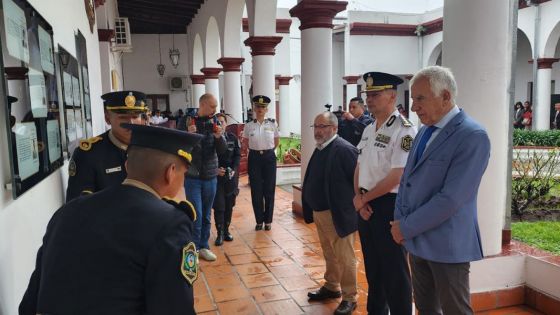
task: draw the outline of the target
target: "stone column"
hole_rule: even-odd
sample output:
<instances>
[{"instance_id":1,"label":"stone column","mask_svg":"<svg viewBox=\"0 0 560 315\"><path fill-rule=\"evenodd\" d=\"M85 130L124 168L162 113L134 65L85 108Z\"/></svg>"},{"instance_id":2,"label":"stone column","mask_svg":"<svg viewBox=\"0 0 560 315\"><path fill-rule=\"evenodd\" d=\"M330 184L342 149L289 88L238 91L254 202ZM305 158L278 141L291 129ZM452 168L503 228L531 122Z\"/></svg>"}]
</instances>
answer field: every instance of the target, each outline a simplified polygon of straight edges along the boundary
<instances>
[{"instance_id":1,"label":"stone column","mask_svg":"<svg viewBox=\"0 0 560 315\"><path fill-rule=\"evenodd\" d=\"M218 75L222 70L221 68L206 67L199 70L204 73L206 93L211 93L216 99L218 103L218 106L215 112L219 112L221 109L221 101L219 88L219 84Z\"/></svg>"},{"instance_id":2,"label":"stone column","mask_svg":"<svg viewBox=\"0 0 560 315\"><path fill-rule=\"evenodd\" d=\"M271 100L268 110L267 116L271 118L276 118L276 113L275 106L276 102L275 89L275 78L274 63L275 47L282 40L282 36L253 36L248 38L244 41L245 45L251 47L252 63L252 77L253 95L263 95L268 96Z\"/></svg>"},{"instance_id":3,"label":"stone column","mask_svg":"<svg viewBox=\"0 0 560 315\"><path fill-rule=\"evenodd\" d=\"M291 121L290 112L290 92L289 81L293 78L290 76L281 76L277 75L276 78L279 84L279 108L280 112L278 117L279 129L281 136L289 136L290 132L290 119Z\"/></svg>"},{"instance_id":4,"label":"stone column","mask_svg":"<svg viewBox=\"0 0 560 315\"><path fill-rule=\"evenodd\" d=\"M242 123L243 118L242 114L243 110L242 106L241 83L241 70L240 65L244 62L244 58L221 57L217 62L223 66L224 76L224 110L233 117L235 121L231 123Z\"/></svg>"},{"instance_id":5,"label":"stone column","mask_svg":"<svg viewBox=\"0 0 560 315\"><path fill-rule=\"evenodd\" d=\"M551 95L551 80L552 64L560 60L557 58L539 58L537 61L537 89L534 93L536 92L537 102L537 106L533 108L533 119L532 130L549 130L550 128ZM530 63L532 63L531 59Z\"/></svg>"},{"instance_id":6,"label":"stone column","mask_svg":"<svg viewBox=\"0 0 560 315\"><path fill-rule=\"evenodd\" d=\"M417 113L412 111L412 107L413 101L410 88L410 80L411 80L413 76L412 75L408 75L404 77L407 80L405 84L407 84L407 88L409 91L409 101L408 99L409 105L409 114L408 118L417 128L418 131L421 127L421 123Z\"/></svg>"},{"instance_id":7,"label":"stone column","mask_svg":"<svg viewBox=\"0 0 560 315\"><path fill-rule=\"evenodd\" d=\"M355 75L351 76L346 76L342 78L346 81L346 105L344 106L344 110L348 111L348 107L351 99L355 97L359 96L357 92L357 81L362 77L358 75Z\"/></svg>"},{"instance_id":8,"label":"stone column","mask_svg":"<svg viewBox=\"0 0 560 315\"><path fill-rule=\"evenodd\" d=\"M194 108L198 108L199 106L199 98L206 92L205 83L205 76L203 75L194 75L194 74L190 76L192 84L192 103L191 107Z\"/></svg>"},{"instance_id":9,"label":"stone column","mask_svg":"<svg viewBox=\"0 0 560 315\"><path fill-rule=\"evenodd\" d=\"M491 157L479 189L478 200L478 218L481 234L483 251L486 256L495 255L501 253L501 240L508 195L507 184L511 173L508 174L508 153L508 140L509 128L513 128L509 121L512 101L508 93L511 75L512 51L512 22L514 13L512 1L460 0L445 0L444 3L443 66L448 67L453 71L458 85L457 105L486 128L491 142ZM473 29L473 21L477 22Z\"/></svg>"},{"instance_id":10,"label":"stone column","mask_svg":"<svg viewBox=\"0 0 560 315\"><path fill-rule=\"evenodd\" d=\"M326 110L324 104L332 104L332 26L332 20L337 13L346 9L347 1L300 0L290 11L291 16L299 18L301 22L300 28L301 32L301 109L302 158L301 177L303 179L307 165L315 146L313 131L309 126L313 123L315 116Z\"/></svg>"}]
</instances>

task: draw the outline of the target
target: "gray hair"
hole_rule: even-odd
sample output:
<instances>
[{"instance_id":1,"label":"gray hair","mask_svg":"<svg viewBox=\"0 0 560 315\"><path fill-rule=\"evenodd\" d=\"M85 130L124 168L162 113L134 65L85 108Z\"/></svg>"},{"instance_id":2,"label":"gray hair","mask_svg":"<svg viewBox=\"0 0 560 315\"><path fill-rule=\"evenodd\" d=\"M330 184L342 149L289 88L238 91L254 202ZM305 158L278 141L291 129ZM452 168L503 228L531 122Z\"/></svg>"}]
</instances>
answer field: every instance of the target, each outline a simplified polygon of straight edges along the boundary
<instances>
[{"instance_id":1,"label":"gray hair","mask_svg":"<svg viewBox=\"0 0 560 315\"><path fill-rule=\"evenodd\" d=\"M325 111L325 112L319 114L316 118L320 116L322 116L328 120L330 124L331 124L334 126L338 126L338 120L337 116L333 113L329 111Z\"/></svg>"},{"instance_id":2,"label":"gray hair","mask_svg":"<svg viewBox=\"0 0 560 315\"><path fill-rule=\"evenodd\" d=\"M421 78L425 78L429 80L430 86L433 93L437 96L441 96L442 92L446 90L450 93L451 97L451 103L455 104L456 97L458 93L457 83L456 82L453 74L449 68L438 66L432 66L419 70L413 77L410 81L410 86L412 86L417 80Z\"/></svg>"}]
</instances>

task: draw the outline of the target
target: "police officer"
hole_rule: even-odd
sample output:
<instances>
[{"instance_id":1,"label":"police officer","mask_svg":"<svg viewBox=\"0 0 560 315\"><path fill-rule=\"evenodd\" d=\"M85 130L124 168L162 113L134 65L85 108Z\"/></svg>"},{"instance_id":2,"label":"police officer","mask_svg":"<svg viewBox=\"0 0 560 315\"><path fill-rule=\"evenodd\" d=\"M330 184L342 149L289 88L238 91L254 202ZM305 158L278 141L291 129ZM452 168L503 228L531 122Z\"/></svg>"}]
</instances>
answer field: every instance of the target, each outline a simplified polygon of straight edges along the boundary
<instances>
[{"instance_id":1,"label":"police officer","mask_svg":"<svg viewBox=\"0 0 560 315\"><path fill-rule=\"evenodd\" d=\"M264 225L265 230L270 230L273 217L274 201L276 181L276 157L274 149L278 146L279 140L279 133L274 119L264 118L271 100L269 97L262 95L257 95L252 98L253 109L256 119L245 124L243 135L243 144L244 148L249 148L248 164L249 182L250 180L252 204L255 216L256 224L255 230L262 230Z\"/></svg>"},{"instance_id":2,"label":"police officer","mask_svg":"<svg viewBox=\"0 0 560 315\"><path fill-rule=\"evenodd\" d=\"M69 164L69 176L66 200L69 201L81 195L96 192L113 185L120 184L126 177L125 161L127 147L130 141L131 131L121 127L121 123L144 124L141 114L147 111L145 103L145 94L135 91L120 91L105 94L101 96L104 102L105 120L111 126L110 130L98 136L80 141L79 147L75 149Z\"/></svg>"},{"instance_id":3,"label":"police officer","mask_svg":"<svg viewBox=\"0 0 560 315\"><path fill-rule=\"evenodd\" d=\"M229 227L231 222L233 208L235 205L236 197L239 192L238 187L238 171L240 160L240 147L238 138L231 132L226 132L227 122L226 114L220 113L216 115L222 127L227 146L227 150L223 153L218 155L219 169L216 195L214 199L214 217L217 233L217 237L215 241L216 246L222 245L224 241L233 241L233 237L229 231Z\"/></svg>"},{"instance_id":4,"label":"police officer","mask_svg":"<svg viewBox=\"0 0 560 315\"><path fill-rule=\"evenodd\" d=\"M397 98L397 86L404 81L400 78L390 74L378 72L370 72L363 75L366 85L365 90L368 109L376 118L364 131L360 142L357 147L359 151L358 162L354 176L355 189L354 205L360 216L358 226L369 290L368 294L367 309L369 314L387 314L389 310L392 315L410 315L412 311L412 295L409 271L404 248L393 241L390 230L390 223L393 219L394 206L399 183L416 130L409 121L396 110L395 105Z\"/></svg>"},{"instance_id":5,"label":"police officer","mask_svg":"<svg viewBox=\"0 0 560 315\"><path fill-rule=\"evenodd\" d=\"M350 100L349 107L349 111L341 113L341 120L339 126L338 133L341 137L349 142L355 146L360 142L365 127L369 125L374 120L367 114L365 114L365 105L363 99L359 97L355 97Z\"/></svg>"},{"instance_id":6,"label":"police officer","mask_svg":"<svg viewBox=\"0 0 560 315\"><path fill-rule=\"evenodd\" d=\"M19 315L52 314L119 314L130 315L153 314L194 314L193 284L198 275L196 248L192 239L193 222L196 216L193 206L187 201L174 201L165 197L175 197L183 187L184 176L191 162L191 150L203 138L199 135L166 128L127 124L124 127L133 131L129 145L127 166L129 174L122 184L113 185L97 193L72 200L57 211L49 222L42 246L38 251L35 270L19 308Z\"/></svg>"}]
</instances>

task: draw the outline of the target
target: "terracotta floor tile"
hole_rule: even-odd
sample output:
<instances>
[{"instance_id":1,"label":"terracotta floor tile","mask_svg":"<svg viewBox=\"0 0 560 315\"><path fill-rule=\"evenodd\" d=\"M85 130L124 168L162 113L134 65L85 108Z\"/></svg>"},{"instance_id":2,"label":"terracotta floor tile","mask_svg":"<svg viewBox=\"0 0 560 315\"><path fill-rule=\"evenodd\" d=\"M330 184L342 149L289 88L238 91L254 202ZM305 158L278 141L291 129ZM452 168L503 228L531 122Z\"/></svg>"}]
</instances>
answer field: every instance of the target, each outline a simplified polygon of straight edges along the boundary
<instances>
[{"instance_id":1,"label":"terracotta floor tile","mask_svg":"<svg viewBox=\"0 0 560 315\"><path fill-rule=\"evenodd\" d=\"M204 274L206 278L217 277L217 276L221 277L230 274L234 273L235 271L231 265L227 264L228 265L208 265L201 267L201 270Z\"/></svg>"},{"instance_id":2,"label":"terracotta floor tile","mask_svg":"<svg viewBox=\"0 0 560 315\"><path fill-rule=\"evenodd\" d=\"M300 306L307 306L317 304L321 304L324 302L316 301L309 301L308 297L308 293L311 291L315 291L319 288L318 284L316 287L310 289L288 292L294 301ZM334 301L338 302L338 300L332 299L333 303Z\"/></svg>"},{"instance_id":3,"label":"terracotta floor tile","mask_svg":"<svg viewBox=\"0 0 560 315\"><path fill-rule=\"evenodd\" d=\"M315 304L307 306L303 306L302 308L306 314L316 315L320 315L333 314L339 304L337 301L336 303L320 304Z\"/></svg>"},{"instance_id":4,"label":"terracotta floor tile","mask_svg":"<svg viewBox=\"0 0 560 315\"><path fill-rule=\"evenodd\" d=\"M307 276L297 276L299 277L295 277L279 278L278 280L287 291L296 291L306 289L315 288L318 284Z\"/></svg>"},{"instance_id":5,"label":"terracotta floor tile","mask_svg":"<svg viewBox=\"0 0 560 315\"><path fill-rule=\"evenodd\" d=\"M515 307L510 307L491 310L479 313L475 313L478 315L483 315L481 314L488 315L523 315L534 314L532 315L542 314L542 313L535 311L523 306L513 306Z\"/></svg>"},{"instance_id":6,"label":"terracotta floor tile","mask_svg":"<svg viewBox=\"0 0 560 315\"><path fill-rule=\"evenodd\" d=\"M273 273L276 278L282 278L289 277L302 276L306 275L306 271L298 265L294 263L290 263L292 264L288 264L279 266L269 267L269 270Z\"/></svg>"},{"instance_id":7,"label":"terracotta floor tile","mask_svg":"<svg viewBox=\"0 0 560 315\"><path fill-rule=\"evenodd\" d=\"M261 260L267 267L279 266L293 264L294 261L291 258L287 256L273 256L271 257L262 257Z\"/></svg>"},{"instance_id":8,"label":"terracotta floor tile","mask_svg":"<svg viewBox=\"0 0 560 315\"><path fill-rule=\"evenodd\" d=\"M252 275L241 275L241 278L243 282L247 288L253 288L273 285L277 285L279 283L278 282L272 274L267 272L267 273L258 274Z\"/></svg>"},{"instance_id":9,"label":"terracotta floor tile","mask_svg":"<svg viewBox=\"0 0 560 315\"><path fill-rule=\"evenodd\" d=\"M322 256L316 255L312 255L314 256L308 256L294 257L293 259L304 268L309 267L323 266L326 264L324 259Z\"/></svg>"},{"instance_id":10,"label":"terracotta floor tile","mask_svg":"<svg viewBox=\"0 0 560 315\"><path fill-rule=\"evenodd\" d=\"M216 310L216 306L213 302L211 297L208 295L203 295L201 296L197 296L194 298L194 302L195 308L196 313L200 313L210 311Z\"/></svg>"},{"instance_id":11,"label":"terracotta floor tile","mask_svg":"<svg viewBox=\"0 0 560 315\"><path fill-rule=\"evenodd\" d=\"M552 256L548 257L545 257L541 258L541 260L549 262L557 266L560 266L560 256Z\"/></svg>"},{"instance_id":12,"label":"terracotta floor tile","mask_svg":"<svg viewBox=\"0 0 560 315\"><path fill-rule=\"evenodd\" d=\"M263 263L251 263L249 264L236 265L235 267L239 275L256 274L268 272L268 270Z\"/></svg>"},{"instance_id":13,"label":"terracotta floor tile","mask_svg":"<svg viewBox=\"0 0 560 315\"><path fill-rule=\"evenodd\" d=\"M259 313L257 307L251 298L246 298L237 300L219 303L217 304L220 314L229 315L229 314L242 315L258 315Z\"/></svg>"},{"instance_id":14,"label":"terracotta floor tile","mask_svg":"<svg viewBox=\"0 0 560 315\"><path fill-rule=\"evenodd\" d=\"M324 266L318 266L316 267L306 267L304 268L310 278L317 280L321 280L324 278L324 274L326 270L326 267Z\"/></svg>"},{"instance_id":15,"label":"terracotta floor tile","mask_svg":"<svg viewBox=\"0 0 560 315\"><path fill-rule=\"evenodd\" d=\"M278 246L274 243L274 241L270 239L266 239L264 240L257 240L247 241L248 246L254 249L263 248L274 247Z\"/></svg>"},{"instance_id":16,"label":"terracotta floor tile","mask_svg":"<svg viewBox=\"0 0 560 315\"><path fill-rule=\"evenodd\" d=\"M222 287L228 287L235 286L241 284L240 280L236 274L229 274L231 275L226 275L222 277L218 277L208 278L207 281L209 288L212 289Z\"/></svg>"},{"instance_id":17,"label":"terracotta floor tile","mask_svg":"<svg viewBox=\"0 0 560 315\"><path fill-rule=\"evenodd\" d=\"M263 248L255 248L254 251L257 255L257 256L261 258L263 257L278 256L283 254L284 252L282 249L275 245L272 246Z\"/></svg>"},{"instance_id":18,"label":"terracotta floor tile","mask_svg":"<svg viewBox=\"0 0 560 315\"><path fill-rule=\"evenodd\" d=\"M221 302L235 300L250 296L248 291L243 284L237 284L239 285L224 287L211 287L211 291L214 298L214 301L218 303Z\"/></svg>"},{"instance_id":19,"label":"terracotta floor tile","mask_svg":"<svg viewBox=\"0 0 560 315\"><path fill-rule=\"evenodd\" d=\"M252 250L247 245L243 244L235 244L237 245L224 247L224 252L225 252L227 256L239 255L242 254L248 254L252 253Z\"/></svg>"},{"instance_id":20,"label":"terracotta floor tile","mask_svg":"<svg viewBox=\"0 0 560 315\"><path fill-rule=\"evenodd\" d=\"M287 299L291 298L289 294L284 290L282 286L278 285L273 286L269 286L250 289L251 294L254 298L257 303L279 300Z\"/></svg>"},{"instance_id":21,"label":"terracotta floor tile","mask_svg":"<svg viewBox=\"0 0 560 315\"><path fill-rule=\"evenodd\" d=\"M199 273L198 278L194 283L193 286L193 292L194 296L202 295L206 295L209 293L208 290L204 277L201 273Z\"/></svg>"},{"instance_id":22,"label":"terracotta floor tile","mask_svg":"<svg viewBox=\"0 0 560 315\"><path fill-rule=\"evenodd\" d=\"M259 258L256 255L251 253L252 254L246 254L238 255L228 256L229 261L234 265L245 264L249 263L260 262Z\"/></svg>"},{"instance_id":23,"label":"terracotta floor tile","mask_svg":"<svg viewBox=\"0 0 560 315\"><path fill-rule=\"evenodd\" d=\"M304 243L306 244L311 243L319 243L319 239L317 235L316 234L312 234L310 235L306 235L298 236L298 240L299 239Z\"/></svg>"},{"instance_id":24,"label":"terracotta floor tile","mask_svg":"<svg viewBox=\"0 0 560 315\"><path fill-rule=\"evenodd\" d=\"M295 238L288 240L285 239L280 242L277 242L278 246L283 249L287 249L300 248L305 247L305 244ZM277 240L275 239L274 239L275 241Z\"/></svg>"},{"instance_id":25,"label":"terracotta floor tile","mask_svg":"<svg viewBox=\"0 0 560 315\"><path fill-rule=\"evenodd\" d=\"M313 250L306 246L298 248L296 248L284 249L284 252L289 256L294 257L313 256L317 255L317 253L313 251Z\"/></svg>"},{"instance_id":26,"label":"terracotta floor tile","mask_svg":"<svg viewBox=\"0 0 560 315\"><path fill-rule=\"evenodd\" d=\"M290 299L286 300L276 301L264 303L259 304L260 309L264 315L284 315L288 314L292 315L303 314L302 310L293 300Z\"/></svg>"}]
</instances>

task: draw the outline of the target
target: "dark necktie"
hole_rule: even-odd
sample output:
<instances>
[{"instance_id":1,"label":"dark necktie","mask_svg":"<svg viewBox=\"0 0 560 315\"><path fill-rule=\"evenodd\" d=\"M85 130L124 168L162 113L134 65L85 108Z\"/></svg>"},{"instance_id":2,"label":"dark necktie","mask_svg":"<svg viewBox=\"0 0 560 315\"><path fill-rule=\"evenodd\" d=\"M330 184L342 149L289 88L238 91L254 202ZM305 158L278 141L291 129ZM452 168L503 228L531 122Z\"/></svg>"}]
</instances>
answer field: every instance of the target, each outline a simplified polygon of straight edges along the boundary
<instances>
[{"instance_id":1,"label":"dark necktie","mask_svg":"<svg viewBox=\"0 0 560 315\"><path fill-rule=\"evenodd\" d=\"M420 140L418 144L418 146L415 153L416 154L415 163L416 164L420 159L425 149L426 145L430 138L432 134L438 127L434 126L431 126L427 127Z\"/></svg>"}]
</instances>

